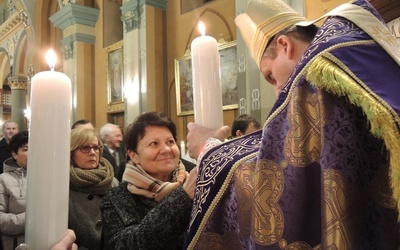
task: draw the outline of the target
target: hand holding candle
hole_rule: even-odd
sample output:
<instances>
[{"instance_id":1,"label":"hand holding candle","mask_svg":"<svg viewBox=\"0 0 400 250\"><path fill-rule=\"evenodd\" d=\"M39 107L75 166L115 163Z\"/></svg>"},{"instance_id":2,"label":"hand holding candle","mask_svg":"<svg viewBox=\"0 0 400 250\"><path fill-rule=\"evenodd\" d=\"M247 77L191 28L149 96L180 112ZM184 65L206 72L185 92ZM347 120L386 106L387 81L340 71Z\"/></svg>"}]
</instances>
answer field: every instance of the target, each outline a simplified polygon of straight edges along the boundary
<instances>
[{"instance_id":1,"label":"hand holding candle","mask_svg":"<svg viewBox=\"0 0 400 250\"><path fill-rule=\"evenodd\" d=\"M205 29L204 24L200 21L199 28L202 36L195 38L191 44L191 55L193 78L194 104L194 111L195 123L207 128L220 128L223 124L222 95L220 64L220 55L219 55L217 42L213 37L205 36Z\"/></svg>"},{"instance_id":2,"label":"hand holding candle","mask_svg":"<svg viewBox=\"0 0 400 250\"><path fill-rule=\"evenodd\" d=\"M26 219L26 241L28 249L49 249L63 237L68 227L69 176L70 154L70 123L71 101L71 82L68 76L62 73L53 71L56 59L54 52L49 51L46 57L52 71L39 72L32 78L30 103L31 115L29 139L28 181Z\"/></svg>"}]
</instances>

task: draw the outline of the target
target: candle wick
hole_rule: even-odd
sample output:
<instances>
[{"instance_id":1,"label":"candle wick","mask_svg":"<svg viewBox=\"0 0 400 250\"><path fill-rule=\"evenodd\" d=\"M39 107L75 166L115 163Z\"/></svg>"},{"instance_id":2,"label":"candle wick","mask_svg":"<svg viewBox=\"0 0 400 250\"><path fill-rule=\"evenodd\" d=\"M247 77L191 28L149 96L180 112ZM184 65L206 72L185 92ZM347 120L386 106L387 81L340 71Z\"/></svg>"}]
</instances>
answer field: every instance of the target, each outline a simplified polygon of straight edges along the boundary
<instances>
[{"instance_id":1,"label":"candle wick","mask_svg":"<svg viewBox=\"0 0 400 250\"><path fill-rule=\"evenodd\" d=\"M53 71L54 71L55 66L54 68L54 66L50 66L50 70Z\"/></svg>"}]
</instances>

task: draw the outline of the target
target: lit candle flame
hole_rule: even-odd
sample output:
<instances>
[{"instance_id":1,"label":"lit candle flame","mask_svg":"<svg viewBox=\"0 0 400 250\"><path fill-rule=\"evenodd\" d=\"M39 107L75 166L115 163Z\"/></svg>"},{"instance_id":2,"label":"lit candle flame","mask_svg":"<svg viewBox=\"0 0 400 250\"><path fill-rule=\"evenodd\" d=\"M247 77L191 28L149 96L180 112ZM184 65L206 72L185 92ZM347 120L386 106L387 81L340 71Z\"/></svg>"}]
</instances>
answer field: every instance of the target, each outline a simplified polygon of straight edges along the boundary
<instances>
[{"instance_id":1,"label":"lit candle flame","mask_svg":"<svg viewBox=\"0 0 400 250\"><path fill-rule=\"evenodd\" d=\"M51 70L53 71L57 60L56 54L55 54L54 50L50 49L46 54L46 60Z\"/></svg>"},{"instance_id":2,"label":"lit candle flame","mask_svg":"<svg viewBox=\"0 0 400 250\"><path fill-rule=\"evenodd\" d=\"M200 21L198 25L198 28L202 36L206 35L205 34L205 27L204 23Z\"/></svg>"}]
</instances>

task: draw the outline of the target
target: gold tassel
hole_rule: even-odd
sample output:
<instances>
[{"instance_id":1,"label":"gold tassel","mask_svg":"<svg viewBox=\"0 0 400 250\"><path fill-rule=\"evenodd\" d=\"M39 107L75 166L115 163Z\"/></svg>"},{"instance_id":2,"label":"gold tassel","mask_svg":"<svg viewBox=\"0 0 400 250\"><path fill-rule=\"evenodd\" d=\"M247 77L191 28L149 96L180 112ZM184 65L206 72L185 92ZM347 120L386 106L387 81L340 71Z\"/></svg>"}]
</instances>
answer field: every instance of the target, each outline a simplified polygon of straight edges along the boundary
<instances>
[{"instance_id":1,"label":"gold tassel","mask_svg":"<svg viewBox=\"0 0 400 250\"><path fill-rule=\"evenodd\" d=\"M364 86L362 86L354 79L336 64L325 57L320 56L311 62L307 69L306 79L320 88L340 97L345 96L353 104L361 108L366 115L371 125L371 133L378 138L383 139L389 153L390 159L390 177L393 196L397 203L397 208L400 212L400 181L399 179L400 165L400 134L396 120L399 121L399 116L392 110L388 104L374 96L372 91ZM398 220L400 223L400 213L399 214Z\"/></svg>"}]
</instances>

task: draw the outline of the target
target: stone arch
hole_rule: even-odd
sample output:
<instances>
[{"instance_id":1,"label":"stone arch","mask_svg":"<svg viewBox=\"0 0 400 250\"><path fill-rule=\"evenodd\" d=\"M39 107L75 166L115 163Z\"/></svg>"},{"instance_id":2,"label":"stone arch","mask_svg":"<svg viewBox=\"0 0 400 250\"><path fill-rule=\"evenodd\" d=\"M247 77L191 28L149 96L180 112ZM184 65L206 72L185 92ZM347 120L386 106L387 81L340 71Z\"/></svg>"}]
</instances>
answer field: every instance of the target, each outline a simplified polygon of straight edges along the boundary
<instances>
[{"instance_id":1,"label":"stone arch","mask_svg":"<svg viewBox=\"0 0 400 250\"><path fill-rule=\"evenodd\" d=\"M35 65L34 72L40 72L38 71L48 70L48 66L45 60L45 55L49 48L54 49L57 55L58 59L62 58L61 55L61 43L63 36L61 30L53 26L47 18L51 16L59 10L58 1L40 0L36 0L34 13L35 13L34 19L36 30L34 30L34 39L35 41L33 58L33 65ZM58 71L62 71L62 60L58 60L57 67ZM27 1L33 1L31 0L24 0Z\"/></svg>"},{"instance_id":2,"label":"stone arch","mask_svg":"<svg viewBox=\"0 0 400 250\"><path fill-rule=\"evenodd\" d=\"M236 39L228 21L226 19L222 14L212 9L206 8L199 16L195 23L195 24L191 31L186 44L186 47L189 48L192 40L199 35L198 28L198 24L201 20L205 24L206 28L206 34L214 37L218 42L222 38L228 42ZM218 29L214 29L214 27L219 27Z\"/></svg>"},{"instance_id":3,"label":"stone arch","mask_svg":"<svg viewBox=\"0 0 400 250\"><path fill-rule=\"evenodd\" d=\"M8 54L5 48L1 47L0 48L0 81L1 85L0 87L3 88L3 83L7 82L9 80L7 80L10 75L10 62Z\"/></svg>"},{"instance_id":4,"label":"stone arch","mask_svg":"<svg viewBox=\"0 0 400 250\"><path fill-rule=\"evenodd\" d=\"M14 59L13 75L20 75L27 76L28 66L27 54L28 48L28 43L26 33L27 32L23 31L20 36L16 47L17 47Z\"/></svg>"}]
</instances>

